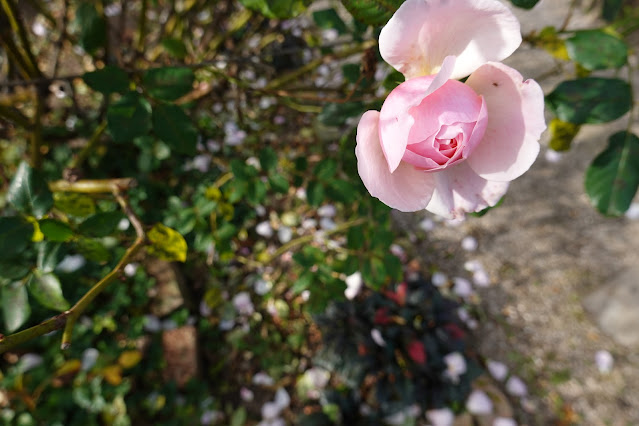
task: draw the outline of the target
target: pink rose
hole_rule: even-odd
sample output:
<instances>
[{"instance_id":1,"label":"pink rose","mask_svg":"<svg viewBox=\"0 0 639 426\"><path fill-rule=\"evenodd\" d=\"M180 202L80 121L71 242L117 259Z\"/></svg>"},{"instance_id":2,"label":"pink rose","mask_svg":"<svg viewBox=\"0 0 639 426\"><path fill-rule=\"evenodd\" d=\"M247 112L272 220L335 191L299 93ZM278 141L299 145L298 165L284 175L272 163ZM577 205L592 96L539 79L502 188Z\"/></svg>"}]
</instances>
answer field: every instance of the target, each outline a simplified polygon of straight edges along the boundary
<instances>
[{"instance_id":1,"label":"pink rose","mask_svg":"<svg viewBox=\"0 0 639 426\"><path fill-rule=\"evenodd\" d=\"M540 134L545 130L543 91L534 80L524 81L516 70L497 62L509 56L521 43L519 23L509 10L497 0L406 0L380 33L379 47L382 57L406 76L406 80L390 93L380 111L367 111L358 124L356 153L359 174L370 193L391 207L403 211L427 210L449 218L462 217L467 212L475 212L496 204L505 193L509 182L527 171L538 155ZM464 84L455 80L470 75Z\"/></svg>"}]
</instances>

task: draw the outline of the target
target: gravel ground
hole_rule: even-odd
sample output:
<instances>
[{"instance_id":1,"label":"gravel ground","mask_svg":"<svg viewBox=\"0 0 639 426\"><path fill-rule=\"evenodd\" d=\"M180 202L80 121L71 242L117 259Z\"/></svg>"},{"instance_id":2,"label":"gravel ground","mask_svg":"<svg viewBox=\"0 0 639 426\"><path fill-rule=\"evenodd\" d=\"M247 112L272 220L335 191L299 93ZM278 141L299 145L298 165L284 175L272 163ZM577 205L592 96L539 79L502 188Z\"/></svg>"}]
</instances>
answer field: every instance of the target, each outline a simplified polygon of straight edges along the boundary
<instances>
[{"instance_id":1,"label":"gravel ground","mask_svg":"<svg viewBox=\"0 0 639 426\"><path fill-rule=\"evenodd\" d=\"M471 218L459 226L437 226L417 243L426 263L438 265L439 270L450 276L468 276L462 265L468 260L480 260L490 277L493 285L478 290L481 300L477 309L480 320L476 335L478 350L482 356L505 363L527 383L530 396L521 400L513 399L519 423L530 425L637 425L639 419L639 347L621 345L599 328L596 319L584 310L583 300L592 292L612 282L639 261L639 221L626 218L613 219L600 216L590 205L583 189L584 172L596 154L604 148L610 134L628 127L628 116L607 125L584 126L571 150L556 161L550 161L544 146L538 160L529 172L512 184L504 204L481 218ZM547 25L561 26L569 9L569 0L542 0L532 12L517 11L524 34ZM555 66L547 53L523 47L505 62L518 69L527 78L540 77ZM583 4L573 16L568 27L573 29L597 26L596 10L588 12ZM601 350L609 351L614 359L614 366L609 373L601 373L595 361L595 354ZM558 75L539 80L546 93L568 76ZM460 243L466 235L477 239L478 249L473 252L463 250ZM399 224L415 223L420 219L415 215L397 214ZM639 125L631 126L638 134Z\"/></svg>"}]
</instances>

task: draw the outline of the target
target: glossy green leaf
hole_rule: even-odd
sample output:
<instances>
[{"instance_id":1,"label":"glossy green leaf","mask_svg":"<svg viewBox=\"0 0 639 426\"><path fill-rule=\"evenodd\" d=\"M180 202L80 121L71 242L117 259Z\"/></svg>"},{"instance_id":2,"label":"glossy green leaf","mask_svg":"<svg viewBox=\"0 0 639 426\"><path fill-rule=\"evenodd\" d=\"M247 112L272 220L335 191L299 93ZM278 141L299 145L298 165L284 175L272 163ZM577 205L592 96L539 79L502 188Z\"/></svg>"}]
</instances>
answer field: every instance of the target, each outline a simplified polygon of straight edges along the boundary
<instances>
[{"instance_id":1,"label":"glossy green leaf","mask_svg":"<svg viewBox=\"0 0 639 426\"><path fill-rule=\"evenodd\" d=\"M113 233L115 230L118 224L124 217L122 213L118 211L112 212L103 212L97 213L89 217L78 226L78 231L84 235L94 237L104 237Z\"/></svg>"},{"instance_id":2,"label":"glossy green leaf","mask_svg":"<svg viewBox=\"0 0 639 426\"><path fill-rule=\"evenodd\" d=\"M351 14L354 18L366 24L376 26L385 24L404 1L405 0L342 0L342 4Z\"/></svg>"},{"instance_id":3,"label":"glossy green leaf","mask_svg":"<svg viewBox=\"0 0 639 426\"><path fill-rule=\"evenodd\" d=\"M143 85L150 95L158 99L168 101L174 101L192 91L195 76L192 69L181 67L164 67L162 68L154 68L146 71L143 77Z\"/></svg>"},{"instance_id":4,"label":"glossy green leaf","mask_svg":"<svg viewBox=\"0 0 639 426\"><path fill-rule=\"evenodd\" d=\"M39 224L40 230L48 241L55 242L62 242L70 240L73 236L73 230L66 223L53 219L43 219L38 222Z\"/></svg>"},{"instance_id":5,"label":"glossy green leaf","mask_svg":"<svg viewBox=\"0 0 639 426\"><path fill-rule=\"evenodd\" d=\"M33 265L20 264L21 259L17 260L3 259L5 260L0 261L0 283L3 280L20 280L26 276L30 271Z\"/></svg>"},{"instance_id":6,"label":"glossy green leaf","mask_svg":"<svg viewBox=\"0 0 639 426\"><path fill-rule=\"evenodd\" d=\"M330 8L328 9L319 10L313 12L313 19L317 25L319 27L323 29L333 29L337 30L339 34L343 34L348 30L344 22L337 13L335 9Z\"/></svg>"},{"instance_id":7,"label":"glossy green leaf","mask_svg":"<svg viewBox=\"0 0 639 426\"><path fill-rule=\"evenodd\" d=\"M610 137L608 147L596 157L585 173L585 185L586 191L593 205L604 215L620 216L628 209L639 187L639 136L623 131L614 134Z\"/></svg>"},{"instance_id":8,"label":"glossy green leaf","mask_svg":"<svg viewBox=\"0 0 639 426\"><path fill-rule=\"evenodd\" d=\"M59 243L41 242L37 244L38 253L37 262L36 263L38 270L44 273L48 273L53 272L56 267L59 263L60 259L60 250L61 244Z\"/></svg>"},{"instance_id":9,"label":"glossy green leaf","mask_svg":"<svg viewBox=\"0 0 639 426\"><path fill-rule=\"evenodd\" d=\"M22 282L18 281L5 285L0 288L0 293L4 324L7 332L11 333L17 330L26 322L30 315L31 311L28 299L27 291Z\"/></svg>"},{"instance_id":10,"label":"glossy green leaf","mask_svg":"<svg viewBox=\"0 0 639 426\"><path fill-rule=\"evenodd\" d=\"M114 93L122 93L127 91L129 87L129 78L126 72L117 66L108 65L103 68L92 72L85 73L83 79L87 85L93 89L106 95Z\"/></svg>"},{"instance_id":11,"label":"glossy green leaf","mask_svg":"<svg viewBox=\"0 0 639 426\"><path fill-rule=\"evenodd\" d=\"M48 308L58 311L62 311L67 310L70 306L69 302L64 297L62 291L61 284L57 276L52 273L43 273L36 271L29 280L27 285L29 292L39 303Z\"/></svg>"},{"instance_id":12,"label":"glossy green leaf","mask_svg":"<svg viewBox=\"0 0 639 426\"><path fill-rule=\"evenodd\" d=\"M566 40L566 47L570 58L588 70L595 70L611 68L619 68L626 64L628 47L624 41L608 33L601 30L586 30L584 31L578 31L571 37Z\"/></svg>"},{"instance_id":13,"label":"glossy green leaf","mask_svg":"<svg viewBox=\"0 0 639 426\"><path fill-rule=\"evenodd\" d=\"M99 14L93 2L87 1L81 1L75 13L77 25L79 26L80 30L79 38L80 44L87 53L92 53L99 48L105 45L107 38L106 20L103 16Z\"/></svg>"},{"instance_id":14,"label":"glossy green leaf","mask_svg":"<svg viewBox=\"0 0 639 426\"><path fill-rule=\"evenodd\" d=\"M256 11L269 18L285 19L293 17L298 15L306 9L306 6L311 2L308 0L239 0L243 5L248 8Z\"/></svg>"},{"instance_id":15,"label":"glossy green leaf","mask_svg":"<svg viewBox=\"0 0 639 426\"><path fill-rule=\"evenodd\" d=\"M306 191L307 199L310 205L316 207L320 205L324 200L325 196L325 192L324 187L319 181L314 180L309 182Z\"/></svg>"},{"instance_id":16,"label":"glossy green leaf","mask_svg":"<svg viewBox=\"0 0 639 426\"><path fill-rule=\"evenodd\" d=\"M289 183L287 179L281 175L275 174L268 177L268 181L272 189L276 192L284 194L288 192L289 188Z\"/></svg>"},{"instance_id":17,"label":"glossy green leaf","mask_svg":"<svg viewBox=\"0 0 639 426\"><path fill-rule=\"evenodd\" d=\"M565 81L559 84L552 93L546 96L547 103L560 120L578 124L594 124L607 122L617 119L629 111L632 105L632 93L631 86L625 80L593 77L588 77L575 80Z\"/></svg>"},{"instance_id":18,"label":"glossy green leaf","mask_svg":"<svg viewBox=\"0 0 639 426\"><path fill-rule=\"evenodd\" d=\"M83 255L86 259L97 262L102 263L109 261L111 258L111 254L104 246L100 241L88 238L79 238L76 242L78 252Z\"/></svg>"},{"instance_id":19,"label":"glossy green leaf","mask_svg":"<svg viewBox=\"0 0 639 426\"><path fill-rule=\"evenodd\" d=\"M107 127L115 142L130 142L137 137L144 136L148 133L151 128L151 105L141 95L136 92L128 92L117 101L110 105L107 111Z\"/></svg>"},{"instance_id":20,"label":"glossy green leaf","mask_svg":"<svg viewBox=\"0 0 639 426\"><path fill-rule=\"evenodd\" d=\"M269 172L273 170L277 167L278 157L277 153L273 149L269 147L264 147L258 154L261 166L264 171Z\"/></svg>"},{"instance_id":21,"label":"glossy green leaf","mask_svg":"<svg viewBox=\"0 0 639 426\"><path fill-rule=\"evenodd\" d=\"M336 201L344 203L350 203L354 202L358 194L358 190L357 189L352 182L346 180L340 179L334 179L327 185L326 192L328 197Z\"/></svg>"},{"instance_id":22,"label":"glossy green leaf","mask_svg":"<svg viewBox=\"0 0 639 426\"><path fill-rule=\"evenodd\" d=\"M326 181L331 179L336 174L338 166L337 162L334 159L327 158L320 161L315 167L313 173L319 180Z\"/></svg>"},{"instance_id":23,"label":"glossy green leaf","mask_svg":"<svg viewBox=\"0 0 639 426\"><path fill-rule=\"evenodd\" d=\"M183 40L175 38L166 38L162 40L162 47L166 50L168 54L178 59L183 59L187 56L188 52Z\"/></svg>"},{"instance_id":24,"label":"glossy green leaf","mask_svg":"<svg viewBox=\"0 0 639 426\"><path fill-rule=\"evenodd\" d=\"M57 192L53 194L54 202L54 207L66 214L80 218L89 216L95 213L96 209L94 200L89 196L77 193Z\"/></svg>"},{"instance_id":25,"label":"glossy green leaf","mask_svg":"<svg viewBox=\"0 0 639 426\"><path fill-rule=\"evenodd\" d=\"M30 243L34 230L33 224L32 224L20 217L11 216L13 217L0 217L0 253L2 253L3 258L11 258L23 251Z\"/></svg>"},{"instance_id":26,"label":"glossy green leaf","mask_svg":"<svg viewBox=\"0 0 639 426\"><path fill-rule=\"evenodd\" d=\"M180 106L169 104L158 104L153 111L153 129L156 135L172 149L173 151L189 155L194 155L196 151L198 133L197 130L184 111Z\"/></svg>"},{"instance_id":27,"label":"glossy green leaf","mask_svg":"<svg viewBox=\"0 0 639 426\"><path fill-rule=\"evenodd\" d=\"M10 184L7 196L7 201L11 204L19 211L25 214L34 216L39 218L46 214L53 205L53 198L46 182L39 172L31 168L26 162L22 162L19 166L17 171Z\"/></svg>"},{"instance_id":28,"label":"glossy green leaf","mask_svg":"<svg viewBox=\"0 0 639 426\"><path fill-rule=\"evenodd\" d=\"M540 1L538 0L511 0L512 4L516 6L517 7L525 9L531 9Z\"/></svg>"},{"instance_id":29,"label":"glossy green leaf","mask_svg":"<svg viewBox=\"0 0 639 426\"><path fill-rule=\"evenodd\" d=\"M176 231L162 224L158 223L146 234L150 244L147 248L147 250L151 255L163 260L185 262L187 253L187 244L183 236Z\"/></svg>"}]
</instances>

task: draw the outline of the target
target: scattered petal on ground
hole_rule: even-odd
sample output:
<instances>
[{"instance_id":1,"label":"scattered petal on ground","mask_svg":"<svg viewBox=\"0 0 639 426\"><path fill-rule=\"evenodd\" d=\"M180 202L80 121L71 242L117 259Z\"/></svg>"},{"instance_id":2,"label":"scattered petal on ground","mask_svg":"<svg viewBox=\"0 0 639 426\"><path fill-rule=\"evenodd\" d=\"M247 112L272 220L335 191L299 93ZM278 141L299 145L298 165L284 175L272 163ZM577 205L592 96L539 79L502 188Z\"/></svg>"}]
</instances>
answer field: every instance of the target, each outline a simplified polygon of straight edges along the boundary
<instances>
[{"instance_id":1,"label":"scattered petal on ground","mask_svg":"<svg viewBox=\"0 0 639 426\"><path fill-rule=\"evenodd\" d=\"M481 390L474 390L470 395L466 403L466 407L470 413L477 415L487 415L492 413L493 409L493 403L485 392Z\"/></svg>"}]
</instances>

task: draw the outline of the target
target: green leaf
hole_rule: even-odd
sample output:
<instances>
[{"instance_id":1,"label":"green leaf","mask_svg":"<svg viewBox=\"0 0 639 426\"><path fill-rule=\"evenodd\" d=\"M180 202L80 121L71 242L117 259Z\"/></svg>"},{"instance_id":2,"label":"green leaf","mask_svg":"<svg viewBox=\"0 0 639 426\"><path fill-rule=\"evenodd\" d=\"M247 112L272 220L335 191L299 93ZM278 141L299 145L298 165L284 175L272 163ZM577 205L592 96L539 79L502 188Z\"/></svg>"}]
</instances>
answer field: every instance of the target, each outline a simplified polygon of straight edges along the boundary
<instances>
[{"instance_id":1,"label":"green leaf","mask_svg":"<svg viewBox=\"0 0 639 426\"><path fill-rule=\"evenodd\" d=\"M48 308L58 311L62 311L67 310L70 306L69 302L63 297L61 284L57 276L52 273L42 273L36 270L29 280L27 285L29 292L39 303Z\"/></svg>"},{"instance_id":2,"label":"green leaf","mask_svg":"<svg viewBox=\"0 0 639 426\"><path fill-rule=\"evenodd\" d=\"M73 230L66 223L53 219L43 219L38 222L41 231L46 239L52 242L63 242L67 241L71 239L73 235Z\"/></svg>"},{"instance_id":3,"label":"green leaf","mask_svg":"<svg viewBox=\"0 0 639 426\"><path fill-rule=\"evenodd\" d=\"M365 108L363 102L356 102L334 103L328 103L323 107L322 111L318 116L319 121L323 124L329 126L341 126L345 124L348 118L357 116L363 113Z\"/></svg>"},{"instance_id":4,"label":"green leaf","mask_svg":"<svg viewBox=\"0 0 639 426\"><path fill-rule=\"evenodd\" d=\"M338 164L334 159L327 158L320 161L315 167L313 173L319 180L326 181L330 179L334 176L337 171Z\"/></svg>"},{"instance_id":5,"label":"green leaf","mask_svg":"<svg viewBox=\"0 0 639 426\"><path fill-rule=\"evenodd\" d=\"M88 238L79 238L76 242L78 252L82 255L89 260L101 263L108 262L111 258L110 252L106 249L102 243L96 240Z\"/></svg>"},{"instance_id":6,"label":"green leaf","mask_svg":"<svg viewBox=\"0 0 639 426\"><path fill-rule=\"evenodd\" d=\"M603 5L602 15L605 20L609 22L614 21L617 17L622 8L623 4L623 0L604 0Z\"/></svg>"},{"instance_id":7,"label":"green leaf","mask_svg":"<svg viewBox=\"0 0 639 426\"><path fill-rule=\"evenodd\" d=\"M54 207L66 214L80 218L86 217L94 214L96 210L94 200L89 196L75 193L57 192L53 194L54 202Z\"/></svg>"},{"instance_id":8,"label":"green leaf","mask_svg":"<svg viewBox=\"0 0 639 426\"><path fill-rule=\"evenodd\" d=\"M239 0L243 5L248 8L256 11L269 18L284 19L290 18L298 15L306 9L306 6L311 2L308 0Z\"/></svg>"},{"instance_id":9,"label":"green leaf","mask_svg":"<svg viewBox=\"0 0 639 426\"><path fill-rule=\"evenodd\" d=\"M304 271L292 285L291 290L295 295L299 294L306 290L313 284L314 274L308 270Z\"/></svg>"},{"instance_id":10,"label":"green leaf","mask_svg":"<svg viewBox=\"0 0 639 426\"><path fill-rule=\"evenodd\" d=\"M7 332L12 333L22 326L30 316L31 310L26 289L22 282L18 281L2 286L0 289L1 301L3 313L3 318Z\"/></svg>"},{"instance_id":11,"label":"green leaf","mask_svg":"<svg viewBox=\"0 0 639 426\"><path fill-rule=\"evenodd\" d=\"M359 78L361 74L360 69L360 65L358 64L349 63L342 66L342 73L345 79L350 83L356 83Z\"/></svg>"},{"instance_id":12,"label":"green leaf","mask_svg":"<svg viewBox=\"0 0 639 426\"><path fill-rule=\"evenodd\" d=\"M540 1L538 0L511 0L512 3L517 7L525 9L531 9Z\"/></svg>"},{"instance_id":13,"label":"green leaf","mask_svg":"<svg viewBox=\"0 0 639 426\"><path fill-rule=\"evenodd\" d=\"M591 77L561 82L553 92L546 96L547 103L560 120L578 124L595 124L607 122L617 119L629 111L632 105L632 93L631 86L625 80Z\"/></svg>"},{"instance_id":14,"label":"green leaf","mask_svg":"<svg viewBox=\"0 0 639 426\"><path fill-rule=\"evenodd\" d=\"M175 38L166 38L162 40L162 47L166 50L168 54L178 59L183 59L187 56L188 52L183 40Z\"/></svg>"},{"instance_id":15,"label":"green leaf","mask_svg":"<svg viewBox=\"0 0 639 426\"><path fill-rule=\"evenodd\" d=\"M247 413L246 408L242 407L237 408L231 417L230 426L244 426L246 422L247 418Z\"/></svg>"},{"instance_id":16,"label":"green leaf","mask_svg":"<svg viewBox=\"0 0 639 426\"><path fill-rule=\"evenodd\" d=\"M624 41L615 36L601 30L586 30L584 31L578 31L571 37L566 40L566 47L570 58L588 70L595 70L611 68L619 68L626 64L628 47Z\"/></svg>"},{"instance_id":17,"label":"green leaf","mask_svg":"<svg viewBox=\"0 0 639 426\"><path fill-rule=\"evenodd\" d=\"M170 147L173 151L193 156L196 152L198 134L197 130L184 111L180 106L169 104L158 104L153 111L153 129L157 136Z\"/></svg>"},{"instance_id":18,"label":"green leaf","mask_svg":"<svg viewBox=\"0 0 639 426\"><path fill-rule=\"evenodd\" d=\"M13 217L0 217L0 253L2 253L3 258L11 258L23 251L31 241L31 238L34 232L34 228L32 224L20 217L11 216Z\"/></svg>"},{"instance_id":19,"label":"green leaf","mask_svg":"<svg viewBox=\"0 0 639 426\"><path fill-rule=\"evenodd\" d=\"M274 170L277 166L278 161L278 157L277 153L273 149L269 147L265 147L258 153L260 164L263 170L267 172Z\"/></svg>"},{"instance_id":20,"label":"green leaf","mask_svg":"<svg viewBox=\"0 0 639 426\"><path fill-rule=\"evenodd\" d=\"M5 280L20 280L23 278L29 273L32 266L19 263L20 261L4 259L5 260L0 261L0 281Z\"/></svg>"},{"instance_id":21,"label":"green leaf","mask_svg":"<svg viewBox=\"0 0 639 426\"><path fill-rule=\"evenodd\" d=\"M345 180L339 179L334 179L328 184L327 189L327 194L330 198L339 202L345 203L349 203L353 202L356 198L358 193L357 188L350 182Z\"/></svg>"},{"instance_id":22,"label":"green leaf","mask_svg":"<svg viewBox=\"0 0 639 426\"><path fill-rule=\"evenodd\" d=\"M174 101L192 91L195 75L191 69L182 67L164 67L151 69L145 72L143 76L143 85L150 95L158 99L168 101Z\"/></svg>"},{"instance_id":23,"label":"green leaf","mask_svg":"<svg viewBox=\"0 0 639 426\"><path fill-rule=\"evenodd\" d=\"M82 47L85 51L91 54L99 48L105 45L107 38L106 19L99 14L93 2L86 1L82 1L76 11L76 22L80 29L79 40Z\"/></svg>"},{"instance_id":24,"label":"green leaf","mask_svg":"<svg viewBox=\"0 0 639 426\"><path fill-rule=\"evenodd\" d=\"M129 86L129 77L125 71L116 66L107 65L103 68L92 72L85 73L83 79L87 85L94 90L107 95L114 93L122 93L128 90Z\"/></svg>"},{"instance_id":25,"label":"green leaf","mask_svg":"<svg viewBox=\"0 0 639 426\"><path fill-rule=\"evenodd\" d=\"M62 244L58 243L54 243L42 242L37 245L38 250L37 265L38 270L47 273L53 272L56 267L59 263L60 258L60 254L59 250Z\"/></svg>"},{"instance_id":26,"label":"green leaf","mask_svg":"<svg viewBox=\"0 0 639 426\"><path fill-rule=\"evenodd\" d=\"M272 189L276 192L286 194L289 189L289 183L286 178L279 174L275 174L268 177L268 181Z\"/></svg>"},{"instance_id":27,"label":"green leaf","mask_svg":"<svg viewBox=\"0 0 639 426\"><path fill-rule=\"evenodd\" d=\"M585 176L585 185L586 191L593 205L604 215L617 216L621 215L628 209L639 186L639 136L622 131L612 135L609 140L609 146L597 156L587 170Z\"/></svg>"},{"instance_id":28,"label":"green leaf","mask_svg":"<svg viewBox=\"0 0 639 426\"><path fill-rule=\"evenodd\" d=\"M130 142L137 137L144 136L148 133L151 127L151 106L143 97L136 92L128 92L121 97L118 101L110 105L107 111L107 127L115 142Z\"/></svg>"},{"instance_id":29,"label":"green leaf","mask_svg":"<svg viewBox=\"0 0 639 426\"><path fill-rule=\"evenodd\" d=\"M581 126L576 124L565 122L555 118L550 123L549 127L551 134L551 138L549 144L550 148L556 151L565 151L569 150L572 142L580 130Z\"/></svg>"},{"instance_id":30,"label":"green leaf","mask_svg":"<svg viewBox=\"0 0 639 426\"><path fill-rule=\"evenodd\" d=\"M307 195L307 199L310 205L315 207L320 205L324 201L325 195L324 186L318 181L313 180L309 182L306 191Z\"/></svg>"},{"instance_id":31,"label":"green leaf","mask_svg":"<svg viewBox=\"0 0 639 426\"><path fill-rule=\"evenodd\" d=\"M78 227L78 231L86 236L95 237L104 237L110 235L116 228L118 224L124 216L121 212L117 211L111 212L101 212L93 215L84 220Z\"/></svg>"},{"instance_id":32,"label":"green leaf","mask_svg":"<svg viewBox=\"0 0 639 426\"><path fill-rule=\"evenodd\" d=\"M381 259L374 257L363 263L362 271L361 271L364 282L372 288L376 290L380 289L382 285L386 282L386 278L387 278L385 266Z\"/></svg>"},{"instance_id":33,"label":"green leaf","mask_svg":"<svg viewBox=\"0 0 639 426\"><path fill-rule=\"evenodd\" d=\"M7 201L15 207L19 211L25 214L34 216L39 218L46 214L53 205L53 198L46 182L38 172L30 167L26 162L21 162L17 171L10 184L7 195Z\"/></svg>"},{"instance_id":34,"label":"green leaf","mask_svg":"<svg viewBox=\"0 0 639 426\"><path fill-rule=\"evenodd\" d=\"M337 30L339 34L343 34L347 32L347 28L344 22L333 8L320 10L313 12L313 19L317 25L319 27L323 29L333 29Z\"/></svg>"},{"instance_id":35,"label":"green leaf","mask_svg":"<svg viewBox=\"0 0 639 426\"><path fill-rule=\"evenodd\" d=\"M160 223L158 223L148 232L147 237L151 244L147 248L147 250L151 255L163 260L185 262L187 253L187 244L183 236L176 231Z\"/></svg>"},{"instance_id":36,"label":"green leaf","mask_svg":"<svg viewBox=\"0 0 639 426\"><path fill-rule=\"evenodd\" d=\"M375 26L385 24L404 1L405 0L342 0L342 4L351 14L354 18L366 24Z\"/></svg>"}]
</instances>

